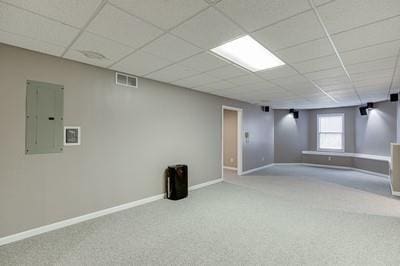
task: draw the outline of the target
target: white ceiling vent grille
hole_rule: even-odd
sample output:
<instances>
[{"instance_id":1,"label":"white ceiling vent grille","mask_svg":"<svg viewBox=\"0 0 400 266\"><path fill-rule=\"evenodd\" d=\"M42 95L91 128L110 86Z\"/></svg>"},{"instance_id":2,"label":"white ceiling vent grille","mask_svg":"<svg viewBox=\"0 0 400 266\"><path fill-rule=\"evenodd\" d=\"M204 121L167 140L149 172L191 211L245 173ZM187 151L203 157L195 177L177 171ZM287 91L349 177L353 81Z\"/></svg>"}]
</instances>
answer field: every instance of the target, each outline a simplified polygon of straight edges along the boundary
<instances>
[{"instance_id":1,"label":"white ceiling vent grille","mask_svg":"<svg viewBox=\"0 0 400 266\"><path fill-rule=\"evenodd\" d=\"M137 88L138 86L138 81L137 77L132 76L116 72L116 84L124 86Z\"/></svg>"}]
</instances>

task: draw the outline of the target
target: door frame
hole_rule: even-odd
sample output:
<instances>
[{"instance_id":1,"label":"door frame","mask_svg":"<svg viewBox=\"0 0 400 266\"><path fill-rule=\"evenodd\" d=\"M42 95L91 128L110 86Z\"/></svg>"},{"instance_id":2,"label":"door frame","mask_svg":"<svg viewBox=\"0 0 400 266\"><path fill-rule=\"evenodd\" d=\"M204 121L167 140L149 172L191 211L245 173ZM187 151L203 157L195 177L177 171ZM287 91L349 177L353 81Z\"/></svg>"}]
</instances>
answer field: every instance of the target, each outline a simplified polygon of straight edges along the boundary
<instances>
[{"instance_id":1,"label":"door frame","mask_svg":"<svg viewBox=\"0 0 400 266\"><path fill-rule=\"evenodd\" d=\"M238 175L242 175L243 170L243 166L242 143L242 125L243 113L243 109L235 107L230 106L222 105L221 114L221 125L222 123L221 138L221 177L224 178L224 110L229 110L238 112L237 113L237 173Z\"/></svg>"}]
</instances>

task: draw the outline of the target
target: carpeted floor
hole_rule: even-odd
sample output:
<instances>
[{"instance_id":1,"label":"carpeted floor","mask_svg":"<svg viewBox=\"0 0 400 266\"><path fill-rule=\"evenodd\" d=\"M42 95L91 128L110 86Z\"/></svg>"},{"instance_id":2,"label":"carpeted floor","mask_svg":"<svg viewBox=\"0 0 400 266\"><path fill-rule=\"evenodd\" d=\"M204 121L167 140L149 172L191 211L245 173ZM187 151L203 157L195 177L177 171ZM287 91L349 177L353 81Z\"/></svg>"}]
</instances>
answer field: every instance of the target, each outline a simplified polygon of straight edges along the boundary
<instances>
[{"instance_id":1,"label":"carpeted floor","mask_svg":"<svg viewBox=\"0 0 400 266\"><path fill-rule=\"evenodd\" d=\"M375 192L356 188L339 182L323 169L286 169L272 168L261 171L250 176L239 177L232 175L225 177L228 181L191 192L190 197L179 201L162 200L103 217L8 245L0 247L0 265L400 265L400 201L387 195L381 195L377 186ZM379 184L382 177L366 176L353 174L356 179L370 179ZM335 176L353 175L341 170L333 170ZM374 186L369 185L369 190L374 190ZM294 176L289 173L302 173Z\"/></svg>"}]
</instances>

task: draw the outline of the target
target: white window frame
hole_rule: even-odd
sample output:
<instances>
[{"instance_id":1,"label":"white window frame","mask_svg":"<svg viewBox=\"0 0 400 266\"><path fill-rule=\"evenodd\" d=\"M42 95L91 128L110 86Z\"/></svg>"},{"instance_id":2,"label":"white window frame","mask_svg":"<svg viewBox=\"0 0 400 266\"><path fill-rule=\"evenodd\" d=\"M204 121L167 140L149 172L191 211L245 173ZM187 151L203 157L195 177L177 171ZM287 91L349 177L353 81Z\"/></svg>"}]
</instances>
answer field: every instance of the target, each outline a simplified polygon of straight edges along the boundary
<instances>
[{"instance_id":1,"label":"white window frame","mask_svg":"<svg viewBox=\"0 0 400 266\"><path fill-rule=\"evenodd\" d=\"M330 114L318 114L317 117L317 151L327 151L340 152L344 152L345 150L345 117L344 113L334 113ZM333 117L336 116L341 116L342 118L342 134L341 132L342 138L342 148L340 149L328 149L320 148L320 133L321 135L320 128L320 117ZM337 134L337 132L322 132L325 133L333 133Z\"/></svg>"}]
</instances>

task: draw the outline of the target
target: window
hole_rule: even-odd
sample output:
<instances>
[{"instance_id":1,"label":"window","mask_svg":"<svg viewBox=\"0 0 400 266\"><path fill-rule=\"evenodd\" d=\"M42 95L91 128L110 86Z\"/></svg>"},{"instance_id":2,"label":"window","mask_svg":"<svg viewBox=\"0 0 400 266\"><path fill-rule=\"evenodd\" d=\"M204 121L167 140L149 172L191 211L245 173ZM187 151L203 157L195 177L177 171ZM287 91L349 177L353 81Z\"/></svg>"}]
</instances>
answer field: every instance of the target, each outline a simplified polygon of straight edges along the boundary
<instances>
[{"instance_id":1,"label":"window","mask_svg":"<svg viewBox=\"0 0 400 266\"><path fill-rule=\"evenodd\" d=\"M323 150L333 151L344 152L344 114L319 114L318 117L318 150L325 151Z\"/></svg>"}]
</instances>

